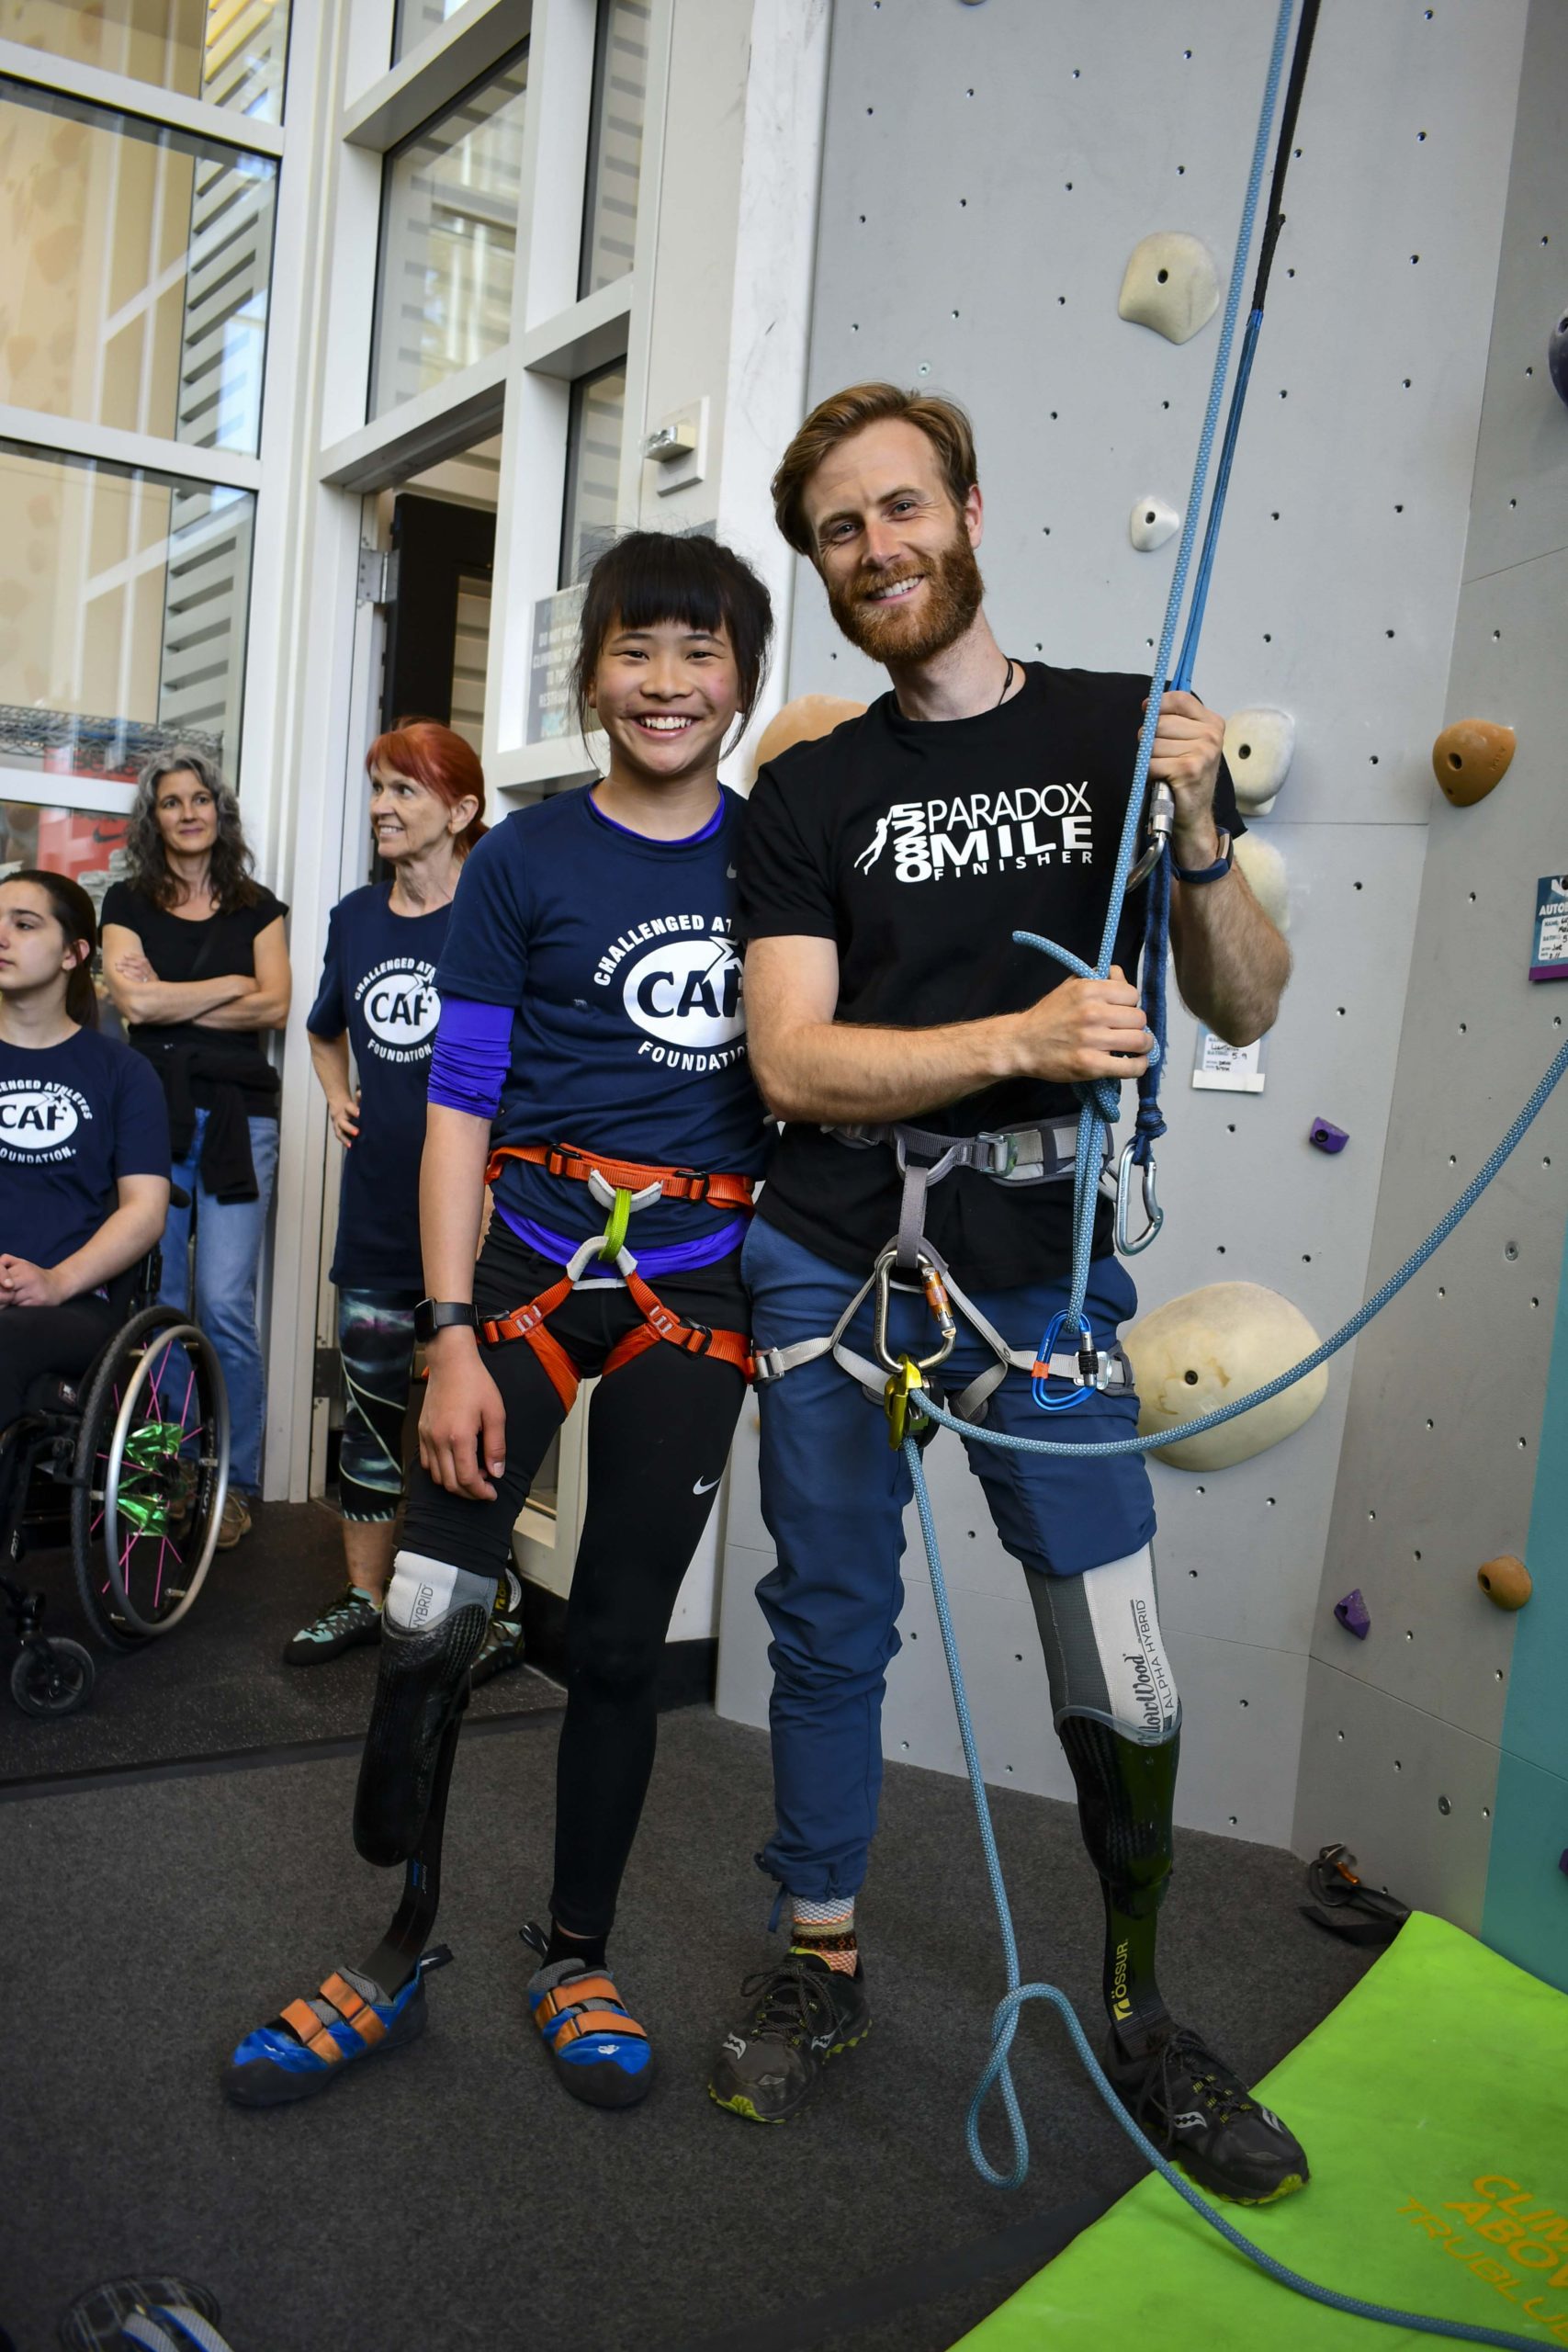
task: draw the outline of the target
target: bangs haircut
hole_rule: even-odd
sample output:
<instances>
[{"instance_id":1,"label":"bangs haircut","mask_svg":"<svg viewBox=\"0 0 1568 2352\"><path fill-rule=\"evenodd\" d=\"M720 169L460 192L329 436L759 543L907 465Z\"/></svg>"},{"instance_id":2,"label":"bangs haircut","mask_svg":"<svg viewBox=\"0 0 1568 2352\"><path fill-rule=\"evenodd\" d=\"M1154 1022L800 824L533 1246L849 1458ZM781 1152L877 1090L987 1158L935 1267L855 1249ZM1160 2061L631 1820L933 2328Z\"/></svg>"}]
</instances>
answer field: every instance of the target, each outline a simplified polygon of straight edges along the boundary
<instances>
[{"instance_id":1,"label":"bangs haircut","mask_svg":"<svg viewBox=\"0 0 1568 2352\"><path fill-rule=\"evenodd\" d=\"M730 548L706 537L639 531L626 534L600 554L588 577L572 681L578 728L587 732L589 694L606 639L615 631L643 630L667 622L711 635L726 629L737 666L739 686L739 738L755 707L766 676L773 628L770 593L750 565Z\"/></svg>"}]
</instances>

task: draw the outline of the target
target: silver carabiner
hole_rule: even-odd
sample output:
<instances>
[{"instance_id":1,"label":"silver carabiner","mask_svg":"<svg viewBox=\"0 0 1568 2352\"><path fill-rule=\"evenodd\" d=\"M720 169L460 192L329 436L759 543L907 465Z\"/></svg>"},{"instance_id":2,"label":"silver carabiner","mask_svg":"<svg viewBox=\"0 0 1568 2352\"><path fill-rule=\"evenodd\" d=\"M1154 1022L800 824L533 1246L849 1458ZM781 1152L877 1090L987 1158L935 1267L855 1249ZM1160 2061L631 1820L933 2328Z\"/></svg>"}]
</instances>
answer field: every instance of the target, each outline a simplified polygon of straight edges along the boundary
<instances>
[{"instance_id":1,"label":"silver carabiner","mask_svg":"<svg viewBox=\"0 0 1568 2352\"><path fill-rule=\"evenodd\" d=\"M1144 1232L1134 1240L1129 1231L1134 1147L1136 1137L1130 1137L1121 1155L1117 1171L1114 1244L1118 1253L1127 1258L1139 1254L1156 1239L1164 1223L1164 1215L1157 1199L1156 1163L1152 1152L1142 1167L1142 1196L1146 1223Z\"/></svg>"},{"instance_id":2,"label":"silver carabiner","mask_svg":"<svg viewBox=\"0 0 1568 2352\"><path fill-rule=\"evenodd\" d=\"M1162 778L1151 787L1147 820L1149 837L1148 843L1129 875L1127 887L1129 890L1139 887L1153 870L1173 830L1176 809L1174 797L1168 785Z\"/></svg>"},{"instance_id":3,"label":"silver carabiner","mask_svg":"<svg viewBox=\"0 0 1568 2352\"><path fill-rule=\"evenodd\" d=\"M955 1344L957 1330L940 1271L923 1252L918 1254L917 1266L928 1308L938 1326L939 1346L934 1353L913 1361L919 1372L931 1371L944 1362ZM890 1351L887 1331L896 1248L884 1250L875 1266L874 1299L874 1348L879 1363L888 1373L897 1374L906 1359Z\"/></svg>"}]
</instances>

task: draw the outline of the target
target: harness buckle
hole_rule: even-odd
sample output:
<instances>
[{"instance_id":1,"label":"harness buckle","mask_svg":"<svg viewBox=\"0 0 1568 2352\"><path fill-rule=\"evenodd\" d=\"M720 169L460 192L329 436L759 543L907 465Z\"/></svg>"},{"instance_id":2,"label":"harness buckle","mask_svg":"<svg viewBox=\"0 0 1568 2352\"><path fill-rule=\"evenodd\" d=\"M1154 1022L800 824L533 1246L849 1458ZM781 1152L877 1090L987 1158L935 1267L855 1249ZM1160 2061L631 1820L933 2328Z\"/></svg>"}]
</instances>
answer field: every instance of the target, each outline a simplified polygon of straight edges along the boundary
<instances>
[{"instance_id":1,"label":"harness buckle","mask_svg":"<svg viewBox=\"0 0 1568 2352\"><path fill-rule=\"evenodd\" d=\"M775 1348L767 1350L754 1349L752 1360L753 1367L752 1375L753 1385L759 1388L771 1385L783 1377L787 1367L782 1362L783 1350Z\"/></svg>"},{"instance_id":2,"label":"harness buckle","mask_svg":"<svg viewBox=\"0 0 1568 2352\"><path fill-rule=\"evenodd\" d=\"M1130 1216L1134 1146L1137 1139L1134 1135L1122 1148L1117 1170L1114 1241L1118 1253L1125 1257L1138 1255L1156 1239L1164 1223L1164 1213L1158 1203L1156 1163L1152 1151L1142 1165L1142 1200L1146 1221L1145 1229L1135 1239L1130 1233Z\"/></svg>"},{"instance_id":3,"label":"harness buckle","mask_svg":"<svg viewBox=\"0 0 1568 2352\"><path fill-rule=\"evenodd\" d=\"M917 1254L917 1268L930 1311L937 1322L940 1344L934 1352L916 1361L890 1351L887 1330L893 1274L897 1250L896 1245L885 1250L877 1260L874 1280L874 1345L878 1362L886 1372L897 1376L904 1363L913 1362L918 1371L929 1372L945 1361L956 1342L957 1330L940 1269L924 1250Z\"/></svg>"}]
</instances>

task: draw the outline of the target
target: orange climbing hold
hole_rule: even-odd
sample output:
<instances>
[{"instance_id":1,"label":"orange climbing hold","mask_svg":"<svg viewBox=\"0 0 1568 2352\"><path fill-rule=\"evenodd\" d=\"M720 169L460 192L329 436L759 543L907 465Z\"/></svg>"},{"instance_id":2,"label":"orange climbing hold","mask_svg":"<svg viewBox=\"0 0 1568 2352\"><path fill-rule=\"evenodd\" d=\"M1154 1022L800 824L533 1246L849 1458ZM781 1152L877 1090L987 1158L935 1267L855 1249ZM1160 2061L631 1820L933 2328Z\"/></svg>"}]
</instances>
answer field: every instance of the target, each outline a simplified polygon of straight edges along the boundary
<instances>
[{"instance_id":1,"label":"orange climbing hold","mask_svg":"<svg viewBox=\"0 0 1568 2352\"><path fill-rule=\"evenodd\" d=\"M1506 726L1480 719L1459 720L1442 730L1434 742L1432 756L1435 775L1447 798L1456 806L1472 806L1489 795L1502 779L1511 763L1517 740L1514 729Z\"/></svg>"},{"instance_id":2,"label":"orange climbing hold","mask_svg":"<svg viewBox=\"0 0 1568 2352\"><path fill-rule=\"evenodd\" d=\"M1525 1564L1515 1555L1502 1555L1483 1565L1477 1573L1477 1580L1482 1589L1497 1607L1510 1611L1522 1609L1531 1597L1532 1580Z\"/></svg>"}]
</instances>

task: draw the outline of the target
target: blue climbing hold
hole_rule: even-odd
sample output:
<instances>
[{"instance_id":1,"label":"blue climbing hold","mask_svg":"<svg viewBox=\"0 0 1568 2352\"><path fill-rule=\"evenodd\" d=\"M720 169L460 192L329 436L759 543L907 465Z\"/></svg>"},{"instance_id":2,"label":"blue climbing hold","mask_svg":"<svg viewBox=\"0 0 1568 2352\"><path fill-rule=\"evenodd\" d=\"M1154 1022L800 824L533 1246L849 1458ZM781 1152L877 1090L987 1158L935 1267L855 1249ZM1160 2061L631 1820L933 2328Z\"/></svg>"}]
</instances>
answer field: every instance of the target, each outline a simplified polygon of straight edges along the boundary
<instances>
[{"instance_id":1,"label":"blue climbing hold","mask_svg":"<svg viewBox=\"0 0 1568 2352\"><path fill-rule=\"evenodd\" d=\"M1371 1628L1371 1614L1360 1590L1357 1588L1334 1605L1333 1613L1337 1622L1359 1640L1365 1640Z\"/></svg>"},{"instance_id":2,"label":"blue climbing hold","mask_svg":"<svg viewBox=\"0 0 1568 2352\"><path fill-rule=\"evenodd\" d=\"M1336 1155L1343 1150L1348 1139L1348 1132L1322 1118L1314 1118L1309 1132L1309 1140L1312 1145L1327 1154Z\"/></svg>"}]
</instances>

